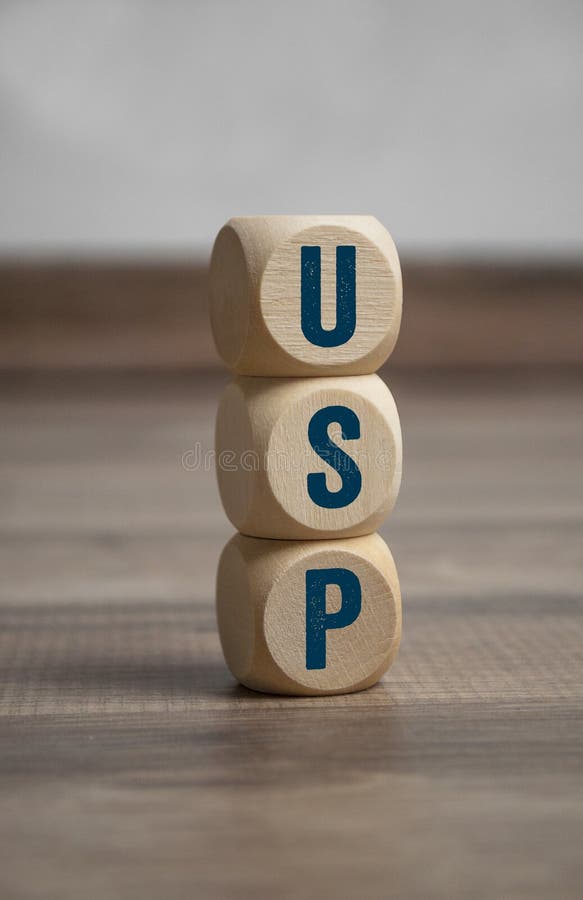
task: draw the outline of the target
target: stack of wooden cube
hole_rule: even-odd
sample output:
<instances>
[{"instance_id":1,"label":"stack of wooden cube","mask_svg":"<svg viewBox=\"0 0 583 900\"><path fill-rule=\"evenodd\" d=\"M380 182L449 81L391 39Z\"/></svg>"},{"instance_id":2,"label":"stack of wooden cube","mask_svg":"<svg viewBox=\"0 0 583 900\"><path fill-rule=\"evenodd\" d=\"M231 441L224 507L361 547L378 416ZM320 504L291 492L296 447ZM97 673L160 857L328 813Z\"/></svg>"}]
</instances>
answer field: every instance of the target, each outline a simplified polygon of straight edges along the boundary
<instances>
[{"instance_id":1,"label":"stack of wooden cube","mask_svg":"<svg viewBox=\"0 0 583 900\"><path fill-rule=\"evenodd\" d=\"M236 375L222 396L216 422L216 464L220 495L227 515L238 531L222 552L217 579L217 618L223 651L230 670L241 683L257 691L297 695L335 694L360 690L375 684L396 657L401 635L401 597L393 556L376 530L393 507L401 482L402 446L398 413L391 393L375 372L392 351L400 329L402 286L398 255L389 233L371 216L273 216L233 218L218 233L211 262L211 319L218 352Z\"/></svg>"}]
</instances>

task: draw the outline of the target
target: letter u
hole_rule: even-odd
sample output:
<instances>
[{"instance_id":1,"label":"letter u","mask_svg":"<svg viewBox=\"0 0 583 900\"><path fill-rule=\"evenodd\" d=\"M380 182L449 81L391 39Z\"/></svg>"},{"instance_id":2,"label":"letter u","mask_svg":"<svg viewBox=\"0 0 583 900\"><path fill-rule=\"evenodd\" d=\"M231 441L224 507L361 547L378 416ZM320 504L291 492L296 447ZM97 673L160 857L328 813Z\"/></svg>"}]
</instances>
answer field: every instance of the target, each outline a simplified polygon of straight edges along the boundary
<instances>
[{"instance_id":1,"label":"letter u","mask_svg":"<svg viewBox=\"0 0 583 900\"><path fill-rule=\"evenodd\" d=\"M322 347L335 347L347 343L354 333L356 325L356 247L351 245L341 245L336 247L336 324L331 330L322 328L321 307L321 246L301 246L301 325L303 334L310 343Z\"/></svg>"}]
</instances>

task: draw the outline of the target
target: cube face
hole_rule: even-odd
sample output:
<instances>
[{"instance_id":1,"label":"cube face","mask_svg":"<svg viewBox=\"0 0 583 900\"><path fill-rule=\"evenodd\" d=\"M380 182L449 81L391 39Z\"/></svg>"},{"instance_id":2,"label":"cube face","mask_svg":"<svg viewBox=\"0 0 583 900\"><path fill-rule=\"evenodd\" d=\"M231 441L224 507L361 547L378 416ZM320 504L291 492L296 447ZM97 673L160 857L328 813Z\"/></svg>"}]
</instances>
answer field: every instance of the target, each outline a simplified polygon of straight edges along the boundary
<instances>
[{"instance_id":1,"label":"cube face","mask_svg":"<svg viewBox=\"0 0 583 900\"><path fill-rule=\"evenodd\" d=\"M397 338L401 320L402 286L398 256L390 235L373 216L284 216L231 219L218 235L211 260L211 318L217 349L228 365L240 374L270 376L365 374L375 371L391 353Z\"/></svg>"},{"instance_id":2,"label":"cube face","mask_svg":"<svg viewBox=\"0 0 583 900\"><path fill-rule=\"evenodd\" d=\"M377 682L395 658L401 637L401 601L397 574L389 549L377 534L338 541L270 541L236 535L223 550L217 577L217 614L220 638L229 668L237 679L252 689L274 693L314 695L340 693L364 689Z\"/></svg>"},{"instance_id":3,"label":"cube face","mask_svg":"<svg viewBox=\"0 0 583 900\"><path fill-rule=\"evenodd\" d=\"M338 378L272 379L240 377L225 390L218 411L216 433L216 460L220 494L227 515L237 529L249 536L299 540L371 534L392 508L400 486L402 458L400 425L392 394L377 375Z\"/></svg>"}]
</instances>

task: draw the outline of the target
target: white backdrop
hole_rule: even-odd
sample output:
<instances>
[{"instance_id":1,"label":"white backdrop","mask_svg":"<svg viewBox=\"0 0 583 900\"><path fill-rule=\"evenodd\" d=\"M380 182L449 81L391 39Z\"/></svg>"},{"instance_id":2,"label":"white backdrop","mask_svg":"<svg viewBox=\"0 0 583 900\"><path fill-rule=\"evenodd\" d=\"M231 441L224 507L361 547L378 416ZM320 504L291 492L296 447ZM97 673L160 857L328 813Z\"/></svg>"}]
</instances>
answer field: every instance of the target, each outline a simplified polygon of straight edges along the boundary
<instances>
[{"instance_id":1,"label":"white backdrop","mask_svg":"<svg viewBox=\"0 0 583 900\"><path fill-rule=\"evenodd\" d=\"M218 227L231 214L282 212L374 212L391 228L403 252L573 255L583 249L583 2L472 1L468 0L383 2L372 0L243 0L199 2L162 2L57 0L42 2L16 0L0 4L0 110L1 116L0 253L205 253Z\"/></svg>"}]
</instances>

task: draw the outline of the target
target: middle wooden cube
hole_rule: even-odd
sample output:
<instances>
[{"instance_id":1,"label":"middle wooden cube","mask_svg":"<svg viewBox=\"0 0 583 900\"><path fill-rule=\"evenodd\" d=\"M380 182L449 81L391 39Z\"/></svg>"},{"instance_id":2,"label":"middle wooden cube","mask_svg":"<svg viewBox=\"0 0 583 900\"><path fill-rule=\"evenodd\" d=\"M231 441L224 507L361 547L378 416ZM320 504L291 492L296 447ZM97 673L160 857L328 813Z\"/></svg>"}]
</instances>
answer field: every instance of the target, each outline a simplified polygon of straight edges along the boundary
<instances>
[{"instance_id":1,"label":"middle wooden cube","mask_svg":"<svg viewBox=\"0 0 583 900\"><path fill-rule=\"evenodd\" d=\"M220 402L216 426L216 465L220 494L227 515L237 530L250 536L285 539L320 539L373 533L393 507L401 482L402 452L401 432L397 410L389 389L376 374L344 377L288 378L239 377L227 387Z\"/></svg>"}]
</instances>

